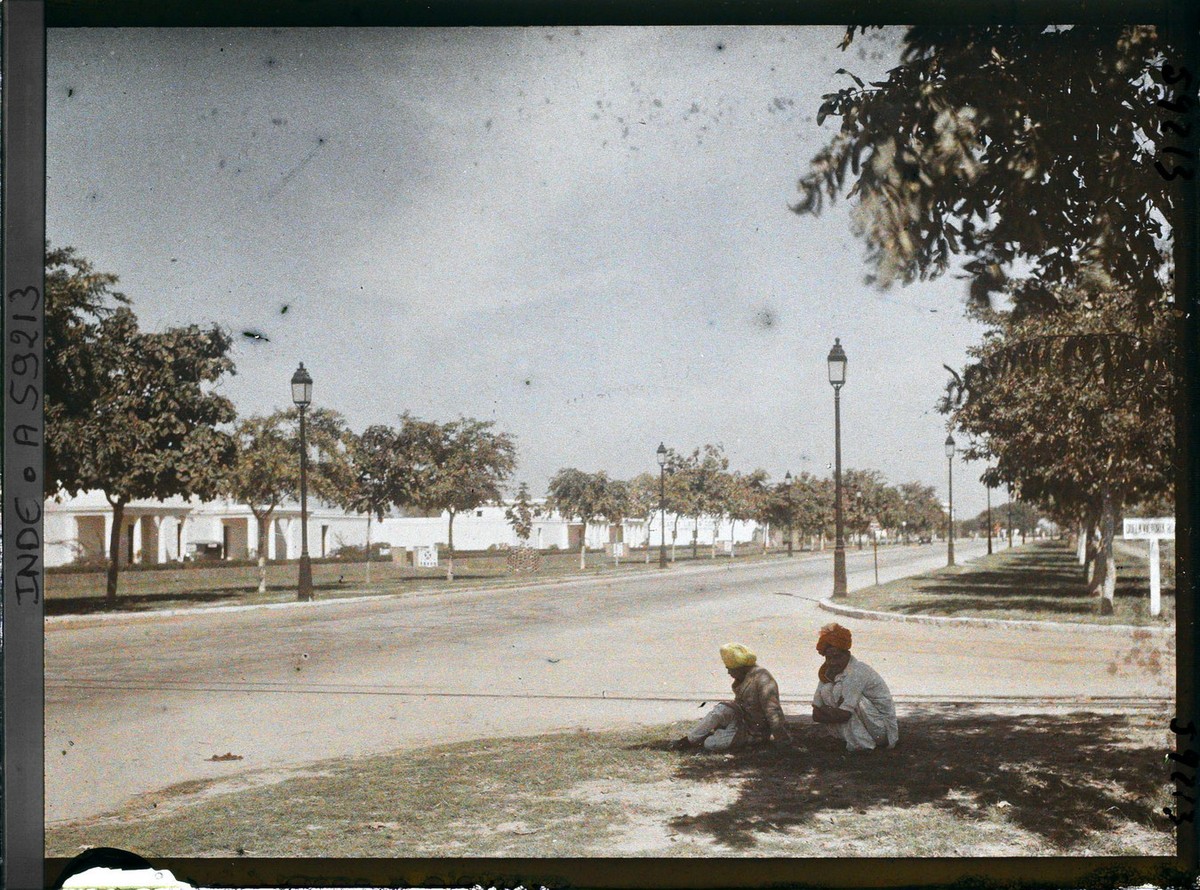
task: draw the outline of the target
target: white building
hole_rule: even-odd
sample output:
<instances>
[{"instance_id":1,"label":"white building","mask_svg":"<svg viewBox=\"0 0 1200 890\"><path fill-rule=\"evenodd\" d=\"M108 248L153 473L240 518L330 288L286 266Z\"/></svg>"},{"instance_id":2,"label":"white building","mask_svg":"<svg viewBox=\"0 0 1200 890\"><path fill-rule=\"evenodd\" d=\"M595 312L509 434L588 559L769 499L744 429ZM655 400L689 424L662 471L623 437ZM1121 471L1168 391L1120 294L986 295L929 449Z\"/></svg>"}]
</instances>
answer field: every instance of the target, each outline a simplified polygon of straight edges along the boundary
<instances>
[{"instance_id":1,"label":"white building","mask_svg":"<svg viewBox=\"0 0 1200 890\"><path fill-rule=\"evenodd\" d=\"M259 523L247 505L227 499L209 501L177 498L166 500L138 500L125 505L118 547L121 564L170 562L205 556L236 561L258 557ZM45 560L48 567L79 563L102 563L106 558L113 525L113 511L102 491L90 491L75 497L45 502ZM644 519L625 519L620 530L610 522L584 524L552 513L535 519L529 544L540 549L576 550L584 539L589 548L601 548L620 539L629 547L645 546L648 526ZM315 558L330 556L342 547L366 545L367 516L310 503L308 527L310 555ZM487 505L453 517L455 551L483 550L520 544L502 505ZM395 548L449 545L450 515L444 512L439 517L388 516L381 522L371 521L371 543L386 543ZM675 531L677 547L690 546L695 528L700 545L733 541L742 543L754 540L758 527L754 522L721 522L719 529L709 517L699 521L667 514L666 542L670 545ZM300 506L291 502L273 510L266 537L267 559L298 559L301 547ZM660 544L659 518L656 513L649 523L649 545Z\"/></svg>"}]
</instances>

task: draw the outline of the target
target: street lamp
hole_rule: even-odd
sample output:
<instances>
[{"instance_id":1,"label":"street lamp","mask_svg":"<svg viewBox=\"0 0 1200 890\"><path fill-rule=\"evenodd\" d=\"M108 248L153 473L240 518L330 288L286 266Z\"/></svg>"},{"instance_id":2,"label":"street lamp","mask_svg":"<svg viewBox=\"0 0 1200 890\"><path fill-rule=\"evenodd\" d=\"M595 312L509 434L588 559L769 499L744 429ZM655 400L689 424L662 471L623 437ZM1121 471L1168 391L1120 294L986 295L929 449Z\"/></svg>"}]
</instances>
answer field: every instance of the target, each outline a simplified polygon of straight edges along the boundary
<instances>
[{"instance_id":1,"label":"street lamp","mask_svg":"<svg viewBox=\"0 0 1200 890\"><path fill-rule=\"evenodd\" d=\"M840 406L840 390L845 382L846 376L847 356L840 343L840 338L835 338L835 343L828 354L827 361L829 382L833 386L835 395L835 534L833 598L844 597L847 591L842 506Z\"/></svg>"},{"instance_id":2,"label":"street lamp","mask_svg":"<svg viewBox=\"0 0 1200 890\"><path fill-rule=\"evenodd\" d=\"M312 568L308 550L307 523L307 451L305 433L305 411L311 403L312 391L312 378L301 363L291 380L292 400L299 410L301 507L301 552L299 564L298 591L298 600L303 601L313 600Z\"/></svg>"},{"instance_id":3,"label":"street lamp","mask_svg":"<svg viewBox=\"0 0 1200 890\"><path fill-rule=\"evenodd\" d=\"M661 442L656 452L657 460L660 467L660 543L659 566L663 570L667 567L665 541L665 467L667 460L667 450L664 443Z\"/></svg>"},{"instance_id":4,"label":"street lamp","mask_svg":"<svg viewBox=\"0 0 1200 890\"><path fill-rule=\"evenodd\" d=\"M947 566L955 566L954 546L953 503L952 470L952 464L955 451L955 442L952 435L948 435L945 444L945 451L948 461L948 482L949 494L948 517L947 550Z\"/></svg>"},{"instance_id":5,"label":"street lamp","mask_svg":"<svg viewBox=\"0 0 1200 890\"><path fill-rule=\"evenodd\" d=\"M793 478L789 470L785 475L784 479L786 488L787 516L788 539L787 546L787 552L789 557L793 557L793 540L794 536L793 527L792 496L792 484Z\"/></svg>"}]
</instances>

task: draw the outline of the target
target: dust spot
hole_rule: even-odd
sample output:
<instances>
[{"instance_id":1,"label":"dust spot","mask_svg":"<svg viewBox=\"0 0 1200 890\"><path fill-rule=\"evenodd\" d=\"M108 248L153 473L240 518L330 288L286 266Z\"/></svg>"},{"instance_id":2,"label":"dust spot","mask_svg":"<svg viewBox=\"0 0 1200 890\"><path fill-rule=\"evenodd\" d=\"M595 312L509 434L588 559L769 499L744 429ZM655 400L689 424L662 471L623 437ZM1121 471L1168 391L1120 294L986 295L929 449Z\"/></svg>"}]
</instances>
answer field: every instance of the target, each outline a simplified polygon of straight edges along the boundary
<instances>
[{"instance_id":1,"label":"dust spot","mask_svg":"<svg viewBox=\"0 0 1200 890\"><path fill-rule=\"evenodd\" d=\"M73 88L68 88L67 91L67 97L69 98L73 97L73 92L74 94Z\"/></svg>"},{"instance_id":2,"label":"dust spot","mask_svg":"<svg viewBox=\"0 0 1200 890\"><path fill-rule=\"evenodd\" d=\"M715 48L719 53L725 49L725 45L722 41L716 44Z\"/></svg>"},{"instance_id":3,"label":"dust spot","mask_svg":"<svg viewBox=\"0 0 1200 890\"><path fill-rule=\"evenodd\" d=\"M774 310L769 307L762 307L755 312L753 321L756 326L764 330L769 330L776 325L778 318Z\"/></svg>"},{"instance_id":4,"label":"dust spot","mask_svg":"<svg viewBox=\"0 0 1200 890\"><path fill-rule=\"evenodd\" d=\"M223 158L219 160L218 165L219 169L224 169L227 163L225 159Z\"/></svg>"},{"instance_id":5,"label":"dust spot","mask_svg":"<svg viewBox=\"0 0 1200 890\"><path fill-rule=\"evenodd\" d=\"M271 117L271 123L276 126L284 126L287 124L287 120L283 118L275 117Z\"/></svg>"},{"instance_id":6,"label":"dust spot","mask_svg":"<svg viewBox=\"0 0 1200 890\"><path fill-rule=\"evenodd\" d=\"M285 314L287 313L289 309L289 305L288 304L284 304L281 308L280 312L281 314Z\"/></svg>"},{"instance_id":7,"label":"dust spot","mask_svg":"<svg viewBox=\"0 0 1200 890\"><path fill-rule=\"evenodd\" d=\"M530 386L531 384L531 379L527 379L523 382L526 386Z\"/></svg>"},{"instance_id":8,"label":"dust spot","mask_svg":"<svg viewBox=\"0 0 1200 890\"><path fill-rule=\"evenodd\" d=\"M273 57L266 57L264 64L269 68L274 68L278 64L276 59Z\"/></svg>"},{"instance_id":9,"label":"dust spot","mask_svg":"<svg viewBox=\"0 0 1200 890\"><path fill-rule=\"evenodd\" d=\"M247 330L242 332L244 337L252 340L266 342L270 342L268 337L257 331L251 330Z\"/></svg>"}]
</instances>

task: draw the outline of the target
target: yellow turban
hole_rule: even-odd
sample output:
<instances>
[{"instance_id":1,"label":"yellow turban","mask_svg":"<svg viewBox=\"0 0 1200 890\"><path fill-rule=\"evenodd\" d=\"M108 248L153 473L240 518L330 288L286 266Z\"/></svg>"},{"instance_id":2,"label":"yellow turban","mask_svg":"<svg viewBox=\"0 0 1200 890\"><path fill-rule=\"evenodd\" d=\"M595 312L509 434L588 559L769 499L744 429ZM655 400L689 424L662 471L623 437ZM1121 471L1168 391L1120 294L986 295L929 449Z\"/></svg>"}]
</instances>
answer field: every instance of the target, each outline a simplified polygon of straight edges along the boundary
<instances>
[{"instance_id":1,"label":"yellow turban","mask_svg":"<svg viewBox=\"0 0 1200 890\"><path fill-rule=\"evenodd\" d=\"M756 654L746 647L737 643L728 643L719 648L722 660L727 669L753 666L756 662Z\"/></svg>"},{"instance_id":2,"label":"yellow turban","mask_svg":"<svg viewBox=\"0 0 1200 890\"><path fill-rule=\"evenodd\" d=\"M850 630L836 623L831 623L821 627L816 647L820 654L826 645L830 645L847 651L851 649L852 641L852 635Z\"/></svg>"}]
</instances>

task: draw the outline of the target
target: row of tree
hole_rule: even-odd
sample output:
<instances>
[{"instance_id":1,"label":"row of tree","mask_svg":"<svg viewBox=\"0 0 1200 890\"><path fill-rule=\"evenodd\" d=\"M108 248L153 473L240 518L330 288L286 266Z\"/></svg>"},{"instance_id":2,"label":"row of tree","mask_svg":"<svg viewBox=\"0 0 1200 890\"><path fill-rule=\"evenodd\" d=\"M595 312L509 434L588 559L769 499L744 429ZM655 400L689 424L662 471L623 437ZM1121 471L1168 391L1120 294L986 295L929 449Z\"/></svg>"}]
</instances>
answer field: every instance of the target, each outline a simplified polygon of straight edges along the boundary
<instances>
[{"instance_id":1,"label":"row of tree","mask_svg":"<svg viewBox=\"0 0 1200 890\"><path fill-rule=\"evenodd\" d=\"M184 326L159 332L143 332L126 296L116 290L117 276L99 271L72 248L46 249L46 428L44 492L48 498L101 489L113 509L105 598L115 600L119 574L119 549L126 505L137 499L229 497L248 504L259 525L260 588L265 587L266 536L273 513L286 501L300 499L298 424L297 408L238 420L233 404L218 391L221 379L234 372L230 334L219 327ZM491 422L463 418L443 424L403 415L398 427L373 426L355 435L337 412L315 408L307 413L313 493L325 502L381 519L393 506L451 514L451 533L455 514L500 498L517 461L513 437L494 430Z\"/></svg>"},{"instance_id":2,"label":"row of tree","mask_svg":"<svg viewBox=\"0 0 1200 890\"><path fill-rule=\"evenodd\" d=\"M106 587L109 600L117 596L125 508L133 500L225 496L247 505L257 521L260 589L265 589L269 530L277 509L300 498L298 409L238 419L232 403L219 392L218 382L233 371L230 334L216 326L172 328L158 333L142 332L126 297L115 290L116 276L99 272L70 248L47 253L47 429L45 490L48 497L101 489L113 509ZM316 499L367 516L367 551L369 560L372 521L381 521L393 508L449 516L447 575L454 577L454 520L457 515L503 498L516 465L516 442L491 422L462 418L442 424L403 414L397 426L374 425L356 434L335 410L308 409L306 428L312 467L309 484ZM705 445L687 453L667 451L661 502L659 476L649 473L624 481L567 467L551 478L544 506L534 507L524 484L508 514L520 538L526 539L541 508L587 524L604 519L620 528L626 518L650 520L662 505L671 517L672 559L681 518L692 519L692 551L697 555L699 522L754 521L805 536L827 536L833 524L833 482L804 473L788 483L770 480L766 471L734 472L720 445ZM844 478L846 530L863 535L872 521L887 529L922 533L941 526L944 515L932 487L913 482L892 488L877 471L848 470ZM581 542L580 565L586 566L586 541Z\"/></svg>"},{"instance_id":3,"label":"row of tree","mask_svg":"<svg viewBox=\"0 0 1200 890\"><path fill-rule=\"evenodd\" d=\"M901 62L880 81L867 83L848 71L846 88L825 96L817 120L838 119L838 131L802 176L796 213L818 215L825 200L851 194L857 198L856 230L866 240L873 281L882 287L936 277L957 264L969 278L970 312L988 328L965 367L955 372L940 406L951 424L971 437L966 456L986 462L983 482L1008 486L1066 528L1077 528L1081 559L1102 613L1112 613L1115 584L1114 528L1122 512L1142 509L1173 512L1178 339L1184 325L1172 297L1174 231L1186 228L1182 195L1193 175L1173 162L1175 155L1195 156L1173 143L1194 138L1187 120L1196 106L1193 79L1162 28L1116 24L1038 27L992 26L917 26L903 32ZM854 26L845 33L842 49L879 33ZM1182 123L1163 123L1168 112Z\"/></svg>"},{"instance_id":4,"label":"row of tree","mask_svg":"<svg viewBox=\"0 0 1200 890\"><path fill-rule=\"evenodd\" d=\"M687 453L668 448L662 475L644 473L628 481L612 478L602 471L591 473L573 468L562 469L549 481L547 507L587 523L604 520L619 526L629 517L645 521L648 560L651 522L660 509L666 513L673 561L681 519L690 519L692 556L697 557L700 521L707 520L715 525L709 556L716 557L717 528L724 522L753 521L764 527L763 546L768 544L767 528L783 529L789 534L825 538L834 528L834 480L803 473L793 479L773 482L764 470L757 469L748 473L732 470L722 446L707 444ZM916 482L892 486L875 470L850 470L843 474L843 513L845 529L851 534L866 535L872 523L894 535L904 530L916 535L944 526L945 514L933 487ZM586 544L580 543L580 566L586 567Z\"/></svg>"}]
</instances>

